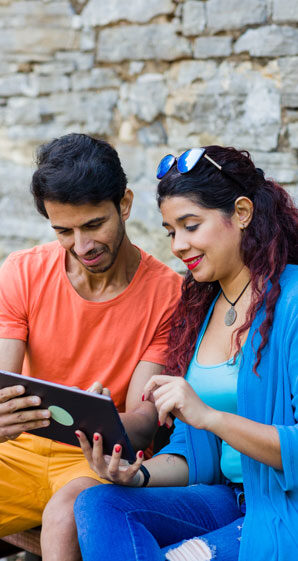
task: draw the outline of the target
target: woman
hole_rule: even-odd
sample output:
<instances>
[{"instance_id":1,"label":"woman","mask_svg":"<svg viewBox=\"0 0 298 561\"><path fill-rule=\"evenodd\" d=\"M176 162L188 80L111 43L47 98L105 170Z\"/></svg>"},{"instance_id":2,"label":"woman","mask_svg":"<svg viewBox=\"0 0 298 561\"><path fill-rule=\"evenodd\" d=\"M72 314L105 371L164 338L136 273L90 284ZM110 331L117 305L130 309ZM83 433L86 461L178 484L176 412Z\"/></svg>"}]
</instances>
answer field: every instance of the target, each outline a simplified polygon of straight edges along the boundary
<instances>
[{"instance_id":1,"label":"woman","mask_svg":"<svg viewBox=\"0 0 298 561\"><path fill-rule=\"evenodd\" d=\"M102 559L133 561L187 560L250 561L293 561L297 559L298 543L298 278L297 255L297 213L287 193L273 181L265 179L262 171L254 166L247 152L215 146L205 148L188 150L178 158L166 156L158 167L158 202L174 254L184 262L189 270L184 281L181 300L175 313L169 344L169 356L164 375L152 377L145 388L143 398L155 401L161 424L172 425L171 412L176 416L175 427L170 443L156 456L142 464L143 452L139 450L135 464L127 466L120 465L121 447L116 444L110 463L102 456L101 436L95 433L93 451L82 433L77 433L83 450L92 468L101 476L121 485L140 487L147 485L150 489L126 489L117 485L96 487L83 492L76 501L75 510L83 561Z\"/></svg>"}]
</instances>

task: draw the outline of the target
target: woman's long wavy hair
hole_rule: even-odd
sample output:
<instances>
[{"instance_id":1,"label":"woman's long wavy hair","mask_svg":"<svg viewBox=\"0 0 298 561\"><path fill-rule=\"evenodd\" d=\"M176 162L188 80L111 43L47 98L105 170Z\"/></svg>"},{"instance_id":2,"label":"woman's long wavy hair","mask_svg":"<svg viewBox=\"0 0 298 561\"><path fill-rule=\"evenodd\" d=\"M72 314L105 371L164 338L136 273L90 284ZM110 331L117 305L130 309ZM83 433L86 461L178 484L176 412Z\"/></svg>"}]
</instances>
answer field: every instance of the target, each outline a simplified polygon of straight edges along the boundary
<instances>
[{"instance_id":1,"label":"woman's long wavy hair","mask_svg":"<svg viewBox=\"0 0 298 561\"><path fill-rule=\"evenodd\" d=\"M223 167L221 171L203 157L190 172L183 174L178 173L176 165L161 179L157 191L157 199L159 207L166 198L175 196L186 197L204 208L220 210L227 219L234 214L236 199L240 196L247 196L253 203L254 207L252 220L243 233L240 250L244 264L249 268L251 276L252 298L244 324L234 332L237 356L241 348L241 336L251 325L258 311L265 301L265 318L260 327L261 343L258 349L253 370L256 374L261 357L261 353L268 341L269 332L272 325L275 306L280 293L280 275L288 263L298 264L298 214L293 202L287 192L272 179L265 179L263 171L255 166L248 151L239 151L231 147L208 146L205 153ZM184 376L193 355L198 333L211 303L220 290L219 282L196 282L188 272L182 286L182 295L173 317L172 326L169 337L169 351L165 372L178 376ZM267 294L268 281L273 284Z\"/></svg>"}]
</instances>

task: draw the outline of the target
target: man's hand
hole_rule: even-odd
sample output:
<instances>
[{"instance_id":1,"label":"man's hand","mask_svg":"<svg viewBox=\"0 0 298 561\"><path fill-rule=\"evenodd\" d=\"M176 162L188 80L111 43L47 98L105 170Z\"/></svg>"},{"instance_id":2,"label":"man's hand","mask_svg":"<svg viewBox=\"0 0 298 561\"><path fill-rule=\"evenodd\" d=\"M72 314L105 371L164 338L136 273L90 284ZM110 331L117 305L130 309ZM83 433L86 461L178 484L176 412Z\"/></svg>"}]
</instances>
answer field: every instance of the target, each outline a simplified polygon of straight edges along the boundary
<instances>
[{"instance_id":1,"label":"man's hand","mask_svg":"<svg viewBox=\"0 0 298 561\"><path fill-rule=\"evenodd\" d=\"M103 387L103 386L99 381L95 381L87 390L88 392L93 393L101 394L103 395L110 396L110 390L107 388Z\"/></svg>"},{"instance_id":2,"label":"man's hand","mask_svg":"<svg viewBox=\"0 0 298 561\"><path fill-rule=\"evenodd\" d=\"M20 397L25 391L24 386L13 386L0 389L0 443L17 438L22 432L44 427L49 425L50 412L46 409L35 409L26 411L27 408L40 405L41 399L37 396L32 396Z\"/></svg>"}]
</instances>

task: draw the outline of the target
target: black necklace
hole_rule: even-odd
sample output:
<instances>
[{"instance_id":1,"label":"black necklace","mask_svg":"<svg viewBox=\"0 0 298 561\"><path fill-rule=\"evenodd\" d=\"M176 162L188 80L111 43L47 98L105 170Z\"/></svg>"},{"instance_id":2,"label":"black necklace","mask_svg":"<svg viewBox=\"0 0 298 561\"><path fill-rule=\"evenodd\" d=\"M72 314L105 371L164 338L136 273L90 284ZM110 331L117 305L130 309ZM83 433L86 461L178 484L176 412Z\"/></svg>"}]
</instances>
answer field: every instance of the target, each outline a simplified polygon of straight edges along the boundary
<instances>
[{"instance_id":1,"label":"black necklace","mask_svg":"<svg viewBox=\"0 0 298 561\"><path fill-rule=\"evenodd\" d=\"M231 302L226 296L223 290L222 289L222 293L225 299L231 306L228 310L225 315L225 320L224 318L225 325L229 326L233 325L237 317L237 314L235 309L234 308L235 305L239 300L243 294L250 283L252 279L250 279L240 294L234 302Z\"/></svg>"}]
</instances>

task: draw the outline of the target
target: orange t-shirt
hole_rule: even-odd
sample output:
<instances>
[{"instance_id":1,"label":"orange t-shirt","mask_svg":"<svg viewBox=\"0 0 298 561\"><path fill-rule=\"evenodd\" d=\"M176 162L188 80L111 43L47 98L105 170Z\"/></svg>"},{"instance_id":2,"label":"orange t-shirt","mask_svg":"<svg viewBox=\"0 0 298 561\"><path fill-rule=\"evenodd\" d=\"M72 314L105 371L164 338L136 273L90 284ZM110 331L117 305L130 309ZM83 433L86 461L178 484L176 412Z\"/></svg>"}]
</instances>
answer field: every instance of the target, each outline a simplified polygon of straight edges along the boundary
<instances>
[{"instance_id":1,"label":"orange t-shirt","mask_svg":"<svg viewBox=\"0 0 298 561\"><path fill-rule=\"evenodd\" d=\"M131 282L121 294L107 302L94 302L83 299L72 287L65 270L65 251L57 241L11 254L0 269L0 338L20 339L28 342L22 374L62 384L87 389L96 379L110 389L112 397L119 410L123 412L129 381L140 360L164 364L170 319L181 292L181 277L166 266L141 250L141 262Z\"/></svg>"}]
</instances>

